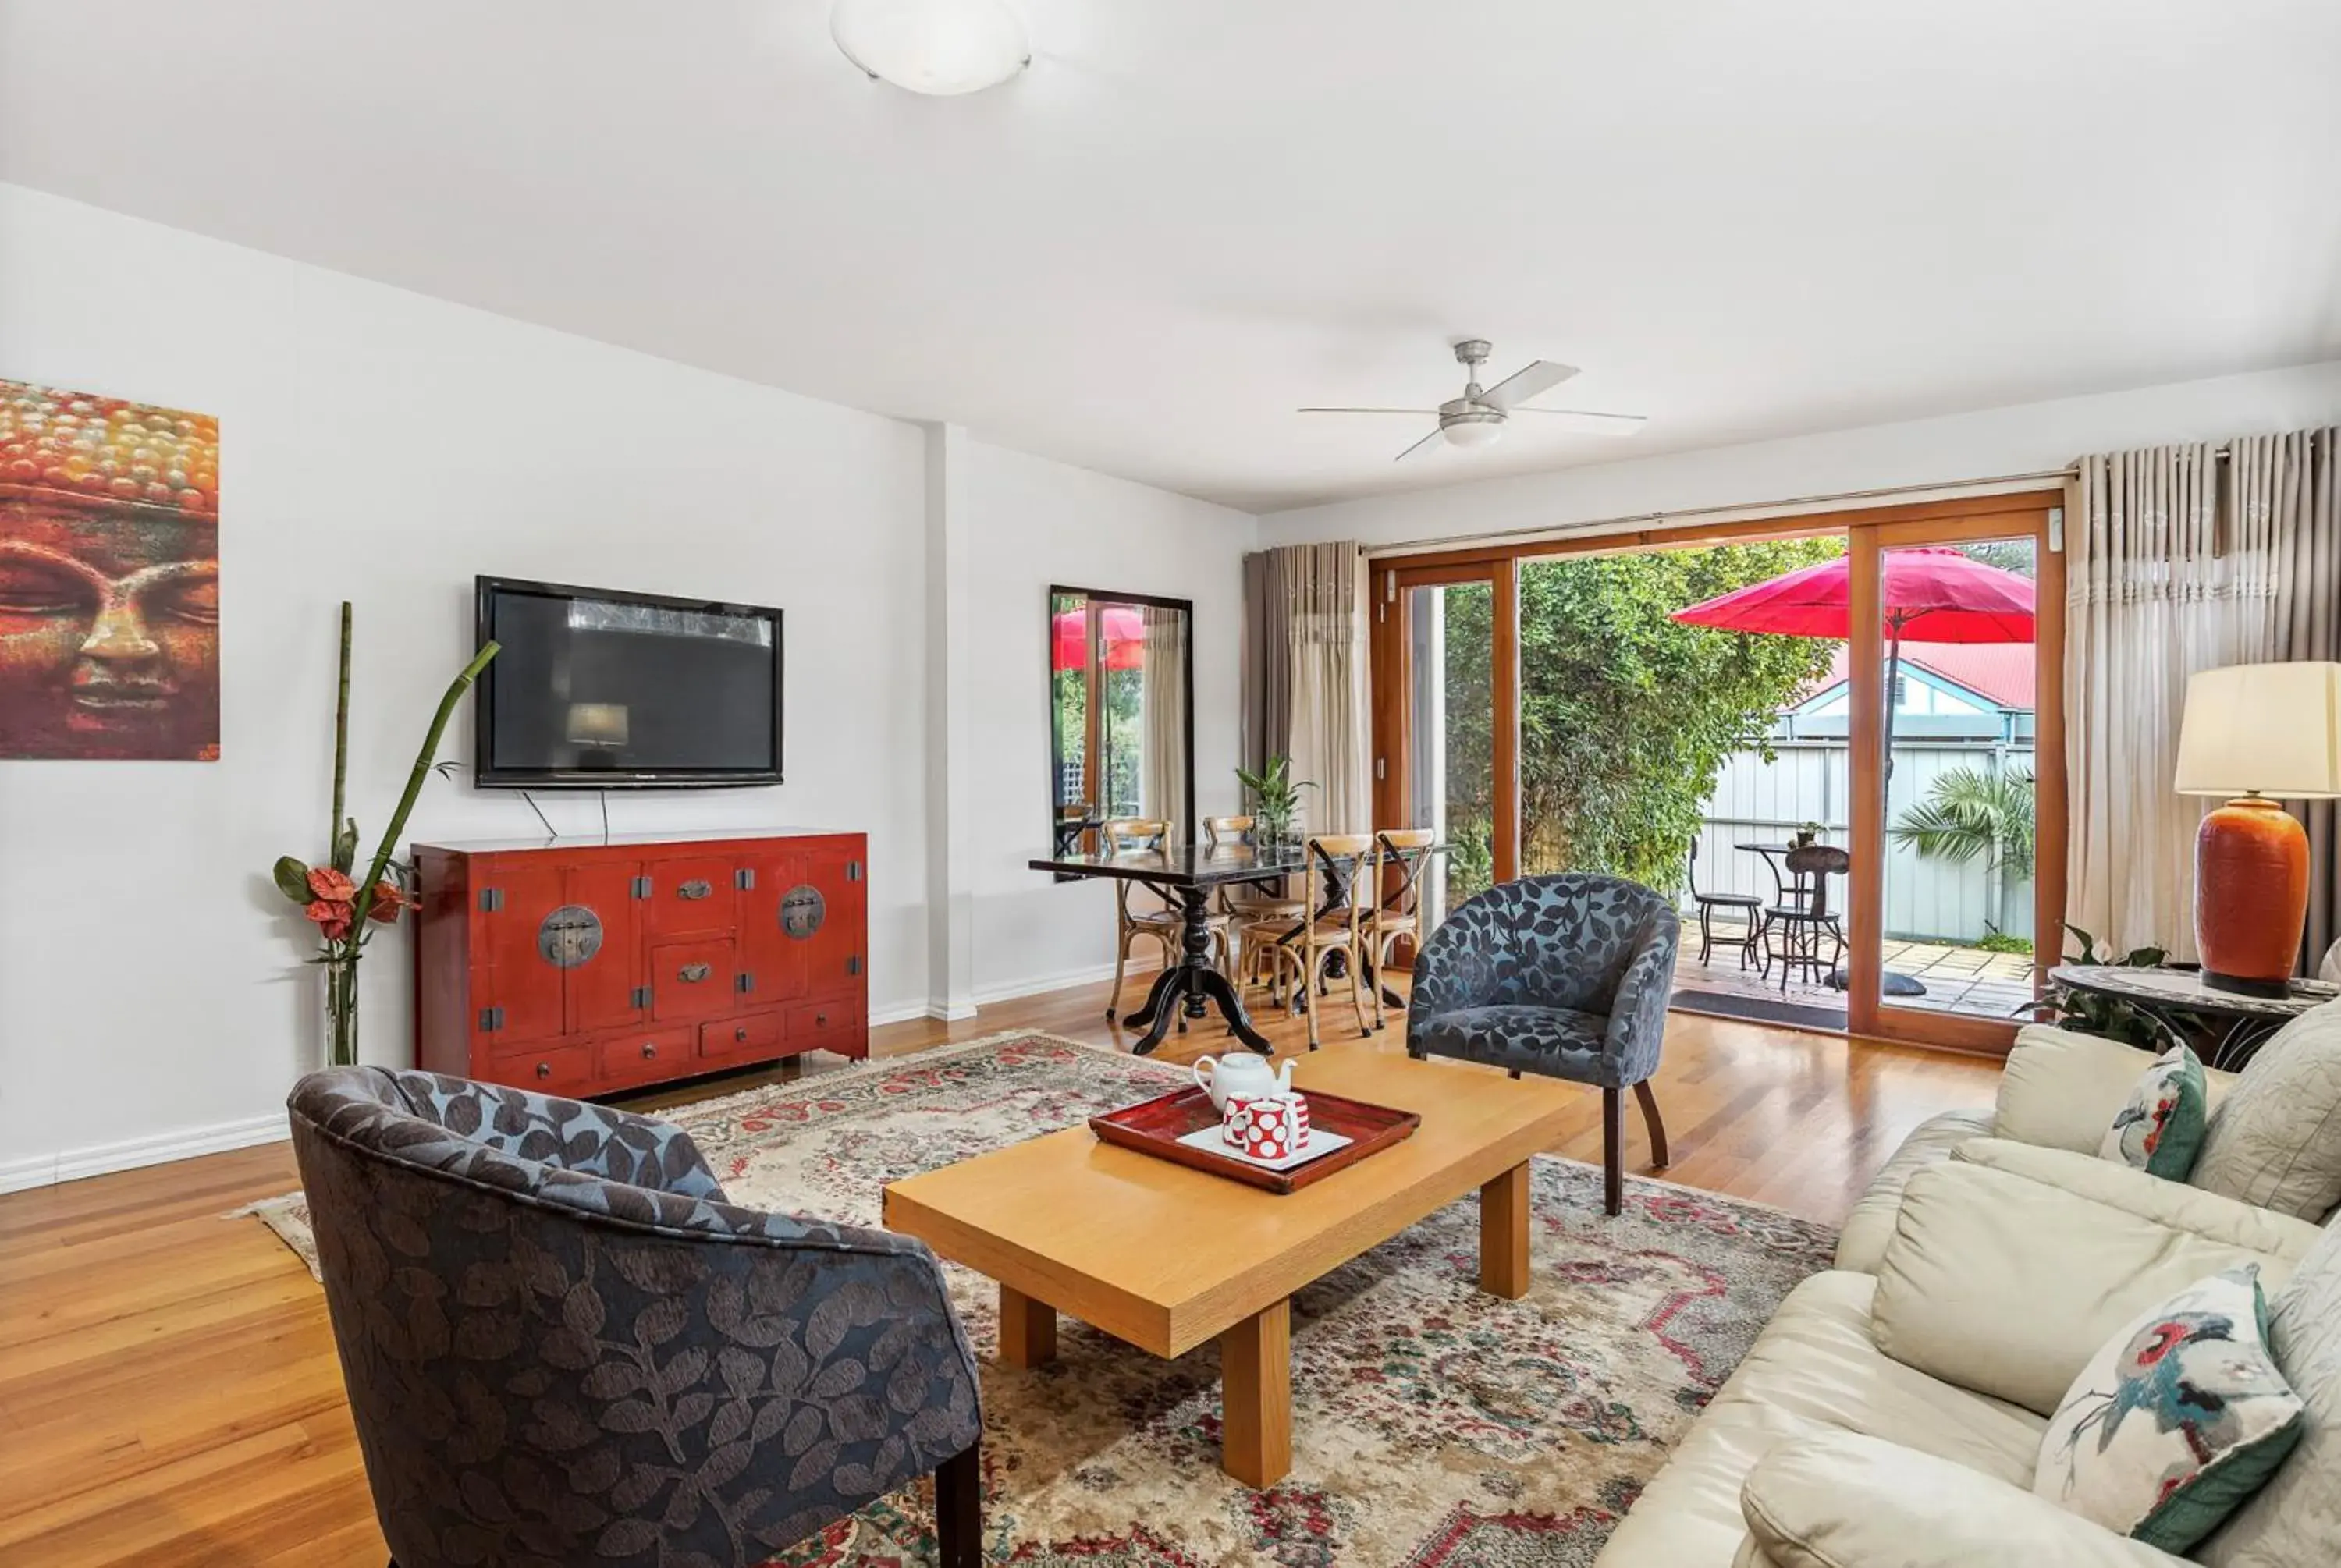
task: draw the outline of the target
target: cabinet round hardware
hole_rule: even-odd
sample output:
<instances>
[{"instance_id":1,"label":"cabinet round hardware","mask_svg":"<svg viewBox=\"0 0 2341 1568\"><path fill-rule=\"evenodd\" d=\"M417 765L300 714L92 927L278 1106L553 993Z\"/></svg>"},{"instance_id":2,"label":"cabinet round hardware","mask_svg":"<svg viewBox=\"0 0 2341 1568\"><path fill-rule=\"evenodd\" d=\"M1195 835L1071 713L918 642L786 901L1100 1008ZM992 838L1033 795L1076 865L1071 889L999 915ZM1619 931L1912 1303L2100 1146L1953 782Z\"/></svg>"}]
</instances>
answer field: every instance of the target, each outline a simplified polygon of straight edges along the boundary
<instances>
[{"instance_id":1,"label":"cabinet round hardware","mask_svg":"<svg viewBox=\"0 0 2341 1568\"><path fill-rule=\"evenodd\" d=\"M693 878L681 883L676 889L678 897L686 900L701 900L709 898L712 891L712 885L709 880L702 878Z\"/></svg>"},{"instance_id":2,"label":"cabinet round hardware","mask_svg":"<svg viewBox=\"0 0 2341 1568\"><path fill-rule=\"evenodd\" d=\"M712 968L708 963L698 962L682 965L678 971L679 979L686 983L698 983L706 979L712 972Z\"/></svg>"},{"instance_id":3,"label":"cabinet round hardware","mask_svg":"<svg viewBox=\"0 0 2341 1568\"><path fill-rule=\"evenodd\" d=\"M549 1078L553 1073L549 1062L540 1062L535 1068L536 1076L540 1078Z\"/></svg>"},{"instance_id":4,"label":"cabinet round hardware","mask_svg":"<svg viewBox=\"0 0 2341 1568\"><path fill-rule=\"evenodd\" d=\"M792 939L807 940L821 929L825 920L825 899L818 888L807 883L799 883L786 890L779 904L779 923L783 933Z\"/></svg>"},{"instance_id":5,"label":"cabinet round hardware","mask_svg":"<svg viewBox=\"0 0 2341 1568\"><path fill-rule=\"evenodd\" d=\"M592 960L603 948L605 933L603 923L594 909L582 905L563 905L547 914L538 927L537 948L542 959L563 970L577 968Z\"/></svg>"},{"instance_id":6,"label":"cabinet round hardware","mask_svg":"<svg viewBox=\"0 0 2341 1568\"><path fill-rule=\"evenodd\" d=\"M816 1014L816 1027L825 1026L827 1022L827 1015L823 1012Z\"/></svg>"},{"instance_id":7,"label":"cabinet round hardware","mask_svg":"<svg viewBox=\"0 0 2341 1568\"><path fill-rule=\"evenodd\" d=\"M735 1043L745 1043L748 1038L748 1032L745 1027L735 1028Z\"/></svg>"},{"instance_id":8,"label":"cabinet round hardware","mask_svg":"<svg viewBox=\"0 0 2341 1568\"><path fill-rule=\"evenodd\" d=\"M657 1052L656 1042L645 1042L642 1048L642 1055L646 1059L655 1058Z\"/></svg>"}]
</instances>

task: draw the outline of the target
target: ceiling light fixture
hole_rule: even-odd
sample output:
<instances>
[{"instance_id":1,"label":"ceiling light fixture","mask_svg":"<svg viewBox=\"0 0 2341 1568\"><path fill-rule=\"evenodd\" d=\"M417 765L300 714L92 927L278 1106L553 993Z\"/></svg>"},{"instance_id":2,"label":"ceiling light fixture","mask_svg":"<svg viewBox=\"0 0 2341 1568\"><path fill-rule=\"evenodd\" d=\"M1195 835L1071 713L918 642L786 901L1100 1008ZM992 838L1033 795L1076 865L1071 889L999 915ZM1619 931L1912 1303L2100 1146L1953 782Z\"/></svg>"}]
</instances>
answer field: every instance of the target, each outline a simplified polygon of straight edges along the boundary
<instances>
[{"instance_id":1,"label":"ceiling light fixture","mask_svg":"<svg viewBox=\"0 0 2341 1568\"><path fill-rule=\"evenodd\" d=\"M1030 65L1031 55L1023 25L1002 0L834 0L830 18L832 39L848 59L868 75L910 91L931 95L956 95L984 90L1011 78Z\"/></svg>"}]
</instances>

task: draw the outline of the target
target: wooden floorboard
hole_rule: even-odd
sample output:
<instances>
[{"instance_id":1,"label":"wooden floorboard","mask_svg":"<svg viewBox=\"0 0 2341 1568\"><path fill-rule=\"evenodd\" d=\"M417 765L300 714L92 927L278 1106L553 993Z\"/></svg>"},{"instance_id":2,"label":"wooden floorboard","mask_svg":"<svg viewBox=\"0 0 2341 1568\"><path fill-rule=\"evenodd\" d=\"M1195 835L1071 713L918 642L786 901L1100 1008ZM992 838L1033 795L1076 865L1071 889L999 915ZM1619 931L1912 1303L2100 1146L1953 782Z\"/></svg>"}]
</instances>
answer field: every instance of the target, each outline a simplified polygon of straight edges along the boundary
<instances>
[{"instance_id":1,"label":"wooden floorboard","mask_svg":"<svg viewBox=\"0 0 2341 1568\"><path fill-rule=\"evenodd\" d=\"M289 1145L280 1143L0 1197L0 1568L381 1568L386 1553L373 1517L320 1293L296 1258L257 1222L220 1218L229 1210L297 1185ZM1680 1014L1672 1016L1657 1090L1677 1162L1665 1176L1835 1223L1905 1131L1936 1111L1989 1102L1996 1063ZM1091 986L996 1006L961 1024L910 1023L873 1031L873 1051L889 1056L1014 1029L1036 1029L1124 1047L1129 1036L1103 1019L1106 987ZM848 1065L819 1056L797 1068L735 1076L627 1101L646 1109ZM1553 1152L1599 1160L1599 1096L1591 1090ZM1365 1041L1335 1007L1321 1035L1327 1049L1399 1049L1404 1017ZM1226 1036L1207 1025L1167 1041L1161 1057L1180 1062L1224 1047ZM1281 1050L1306 1048L1300 1021L1276 1017L1264 1025ZM1639 1116L1629 1116L1628 1168L1647 1173L1649 1152ZM1145 982L1133 976L1127 1001L1135 1006Z\"/></svg>"}]
</instances>

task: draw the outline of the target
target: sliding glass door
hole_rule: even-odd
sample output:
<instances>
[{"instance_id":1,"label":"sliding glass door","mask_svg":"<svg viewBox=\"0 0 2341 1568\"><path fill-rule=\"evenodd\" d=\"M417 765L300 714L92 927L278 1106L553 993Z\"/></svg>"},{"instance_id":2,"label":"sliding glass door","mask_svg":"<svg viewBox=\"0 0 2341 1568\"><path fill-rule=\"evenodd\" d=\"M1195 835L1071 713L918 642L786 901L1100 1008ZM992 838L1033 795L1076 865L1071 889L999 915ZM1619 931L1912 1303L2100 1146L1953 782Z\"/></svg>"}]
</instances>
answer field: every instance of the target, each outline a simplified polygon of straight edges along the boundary
<instances>
[{"instance_id":1,"label":"sliding glass door","mask_svg":"<svg viewBox=\"0 0 2341 1568\"><path fill-rule=\"evenodd\" d=\"M2061 717L2062 558L2052 546L2053 498L2038 495L1899 507L1606 540L1572 551L1539 547L1379 562L1374 570L1376 824L1430 827L1449 849L1428 891L1434 918L1494 880L1571 869L1625 876L1675 897L1687 929L1675 999L1688 1010L1973 1049L2005 1049L2035 983L2030 941L2053 954L2063 875Z\"/></svg>"},{"instance_id":2,"label":"sliding glass door","mask_svg":"<svg viewBox=\"0 0 2341 1568\"><path fill-rule=\"evenodd\" d=\"M1517 694L1510 563L1383 573L1376 575L1376 826L1430 828L1447 849L1425 872L1422 888L1425 935L1460 901L1515 874L1516 850L1510 826L1517 810L1514 730L1509 719Z\"/></svg>"}]
</instances>

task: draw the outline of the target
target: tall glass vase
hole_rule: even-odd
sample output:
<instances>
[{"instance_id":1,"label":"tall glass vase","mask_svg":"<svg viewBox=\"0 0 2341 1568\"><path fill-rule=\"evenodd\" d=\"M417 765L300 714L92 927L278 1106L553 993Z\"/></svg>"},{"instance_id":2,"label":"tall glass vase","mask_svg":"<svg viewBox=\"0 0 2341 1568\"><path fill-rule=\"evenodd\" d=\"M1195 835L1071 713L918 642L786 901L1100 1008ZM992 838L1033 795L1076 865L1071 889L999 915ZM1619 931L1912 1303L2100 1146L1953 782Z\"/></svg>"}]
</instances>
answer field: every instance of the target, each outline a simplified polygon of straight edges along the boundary
<instances>
[{"instance_id":1,"label":"tall glass vase","mask_svg":"<svg viewBox=\"0 0 2341 1568\"><path fill-rule=\"evenodd\" d=\"M347 952L329 952L323 961L326 978L326 1039L329 1066L355 1066L358 1061L358 952L354 946Z\"/></svg>"}]
</instances>

